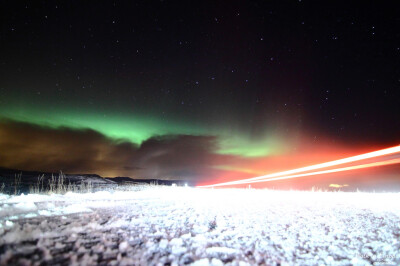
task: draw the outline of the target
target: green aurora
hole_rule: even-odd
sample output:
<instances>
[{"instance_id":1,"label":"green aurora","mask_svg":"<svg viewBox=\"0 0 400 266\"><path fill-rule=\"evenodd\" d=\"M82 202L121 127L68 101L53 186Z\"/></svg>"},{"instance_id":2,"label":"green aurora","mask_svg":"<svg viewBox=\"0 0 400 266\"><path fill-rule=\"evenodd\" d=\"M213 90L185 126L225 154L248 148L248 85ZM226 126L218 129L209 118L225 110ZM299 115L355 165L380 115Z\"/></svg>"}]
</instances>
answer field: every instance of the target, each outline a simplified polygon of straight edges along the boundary
<instances>
[{"instance_id":1,"label":"green aurora","mask_svg":"<svg viewBox=\"0 0 400 266\"><path fill-rule=\"evenodd\" d=\"M0 117L17 121L30 123L35 125L54 128L65 127L75 129L92 129L116 141L128 141L139 145L144 141L154 136L173 135L187 134L188 135L209 135L216 136L218 140L218 149L216 153L220 154L241 156L246 157L254 157L265 156L282 152L283 148L282 141L273 133L266 136L255 139L242 132L233 132L227 127L210 125L206 126L197 124L170 119L157 117L151 114L131 114L114 111L104 111L101 113L90 110L76 110L69 108L55 107L50 105L47 109L43 109L28 105L20 106L10 104L7 107L3 105L0 109Z\"/></svg>"}]
</instances>

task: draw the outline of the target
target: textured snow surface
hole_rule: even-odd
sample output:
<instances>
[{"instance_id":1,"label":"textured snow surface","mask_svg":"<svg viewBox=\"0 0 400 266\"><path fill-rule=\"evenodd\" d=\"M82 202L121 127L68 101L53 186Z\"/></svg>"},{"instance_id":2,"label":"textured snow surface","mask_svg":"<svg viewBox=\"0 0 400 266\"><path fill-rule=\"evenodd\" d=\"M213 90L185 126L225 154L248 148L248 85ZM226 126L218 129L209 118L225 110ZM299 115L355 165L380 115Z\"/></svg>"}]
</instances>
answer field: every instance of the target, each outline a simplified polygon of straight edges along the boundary
<instances>
[{"instance_id":1,"label":"textured snow surface","mask_svg":"<svg viewBox=\"0 0 400 266\"><path fill-rule=\"evenodd\" d=\"M204 189L173 187L154 187L134 192L101 192L82 194L68 193L64 195L34 195L8 196L0 193L0 264L44 265L65 264L141 265L170 264L216 265L293 264L307 265L328 264L346 265L385 264L400 264L400 193L390 193L308 192L234 189Z\"/></svg>"}]
</instances>

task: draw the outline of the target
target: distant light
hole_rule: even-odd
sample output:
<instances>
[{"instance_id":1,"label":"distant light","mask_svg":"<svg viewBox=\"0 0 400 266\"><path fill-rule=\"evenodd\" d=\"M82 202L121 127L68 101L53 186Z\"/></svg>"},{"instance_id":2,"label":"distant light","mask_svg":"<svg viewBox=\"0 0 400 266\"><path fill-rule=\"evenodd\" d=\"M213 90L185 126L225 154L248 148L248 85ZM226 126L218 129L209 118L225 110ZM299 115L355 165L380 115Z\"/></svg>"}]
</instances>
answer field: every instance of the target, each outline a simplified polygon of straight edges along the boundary
<instances>
[{"instance_id":1,"label":"distant light","mask_svg":"<svg viewBox=\"0 0 400 266\"><path fill-rule=\"evenodd\" d=\"M347 187L350 185L346 184L342 185L336 184L330 184L329 187L338 188Z\"/></svg>"},{"instance_id":2,"label":"distant light","mask_svg":"<svg viewBox=\"0 0 400 266\"><path fill-rule=\"evenodd\" d=\"M176 183L172 183L172 187L176 187Z\"/></svg>"},{"instance_id":3,"label":"distant light","mask_svg":"<svg viewBox=\"0 0 400 266\"><path fill-rule=\"evenodd\" d=\"M184 186L187 187L188 187L188 184L186 182Z\"/></svg>"}]
</instances>

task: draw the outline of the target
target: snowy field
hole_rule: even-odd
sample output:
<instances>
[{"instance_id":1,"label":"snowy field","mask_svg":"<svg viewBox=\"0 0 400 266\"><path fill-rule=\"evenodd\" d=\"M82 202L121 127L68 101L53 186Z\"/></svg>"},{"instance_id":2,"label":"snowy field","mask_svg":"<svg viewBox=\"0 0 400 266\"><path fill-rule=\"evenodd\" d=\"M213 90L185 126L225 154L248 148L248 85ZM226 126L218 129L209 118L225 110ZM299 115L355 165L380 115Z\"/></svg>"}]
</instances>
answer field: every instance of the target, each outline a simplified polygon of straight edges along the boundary
<instances>
[{"instance_id":1,"label":"snowy field","mask_svg":"<svg viewBox=\"0 0 400 266\"><path fill-rule=\"evenodd\" d=\"M387 194L383 193L308 192L234 189L202 189L178 187L150 187L139 191L124 191L88 193L84 194L68 193L64 195L36 195L8 196L0 193L0 264L45 265L65 264L142 265L170 264L219 265L226 263L233 265L275 264L306 265L327 264L331 265L400 264L400 193Z\"/></svg>"}]
</instances>

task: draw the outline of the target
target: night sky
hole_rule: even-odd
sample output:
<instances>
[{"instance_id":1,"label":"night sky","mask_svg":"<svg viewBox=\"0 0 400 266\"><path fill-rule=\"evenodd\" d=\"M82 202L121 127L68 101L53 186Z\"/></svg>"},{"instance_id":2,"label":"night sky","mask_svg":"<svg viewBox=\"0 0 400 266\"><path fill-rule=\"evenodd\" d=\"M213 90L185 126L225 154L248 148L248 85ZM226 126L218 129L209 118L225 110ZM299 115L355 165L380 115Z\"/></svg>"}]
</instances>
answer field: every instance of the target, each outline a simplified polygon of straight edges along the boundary
<instances>
[{"instance_id":1,"label":"night sky","mask_svg":"<svg viewBox=\"0 0 400 266\"><path fill-rule=\"evenodd\" d=\"M400 18L394 1L339 2L334 1L165 1L7 1L0 3L0 166L25 170L56 171L62 170L68 173L97 173L103 176L123 176L188 180L196 183L219 179L227 180L258 175L358 153L399 144L400 120Z\"/></svg>"}]
</instances>

